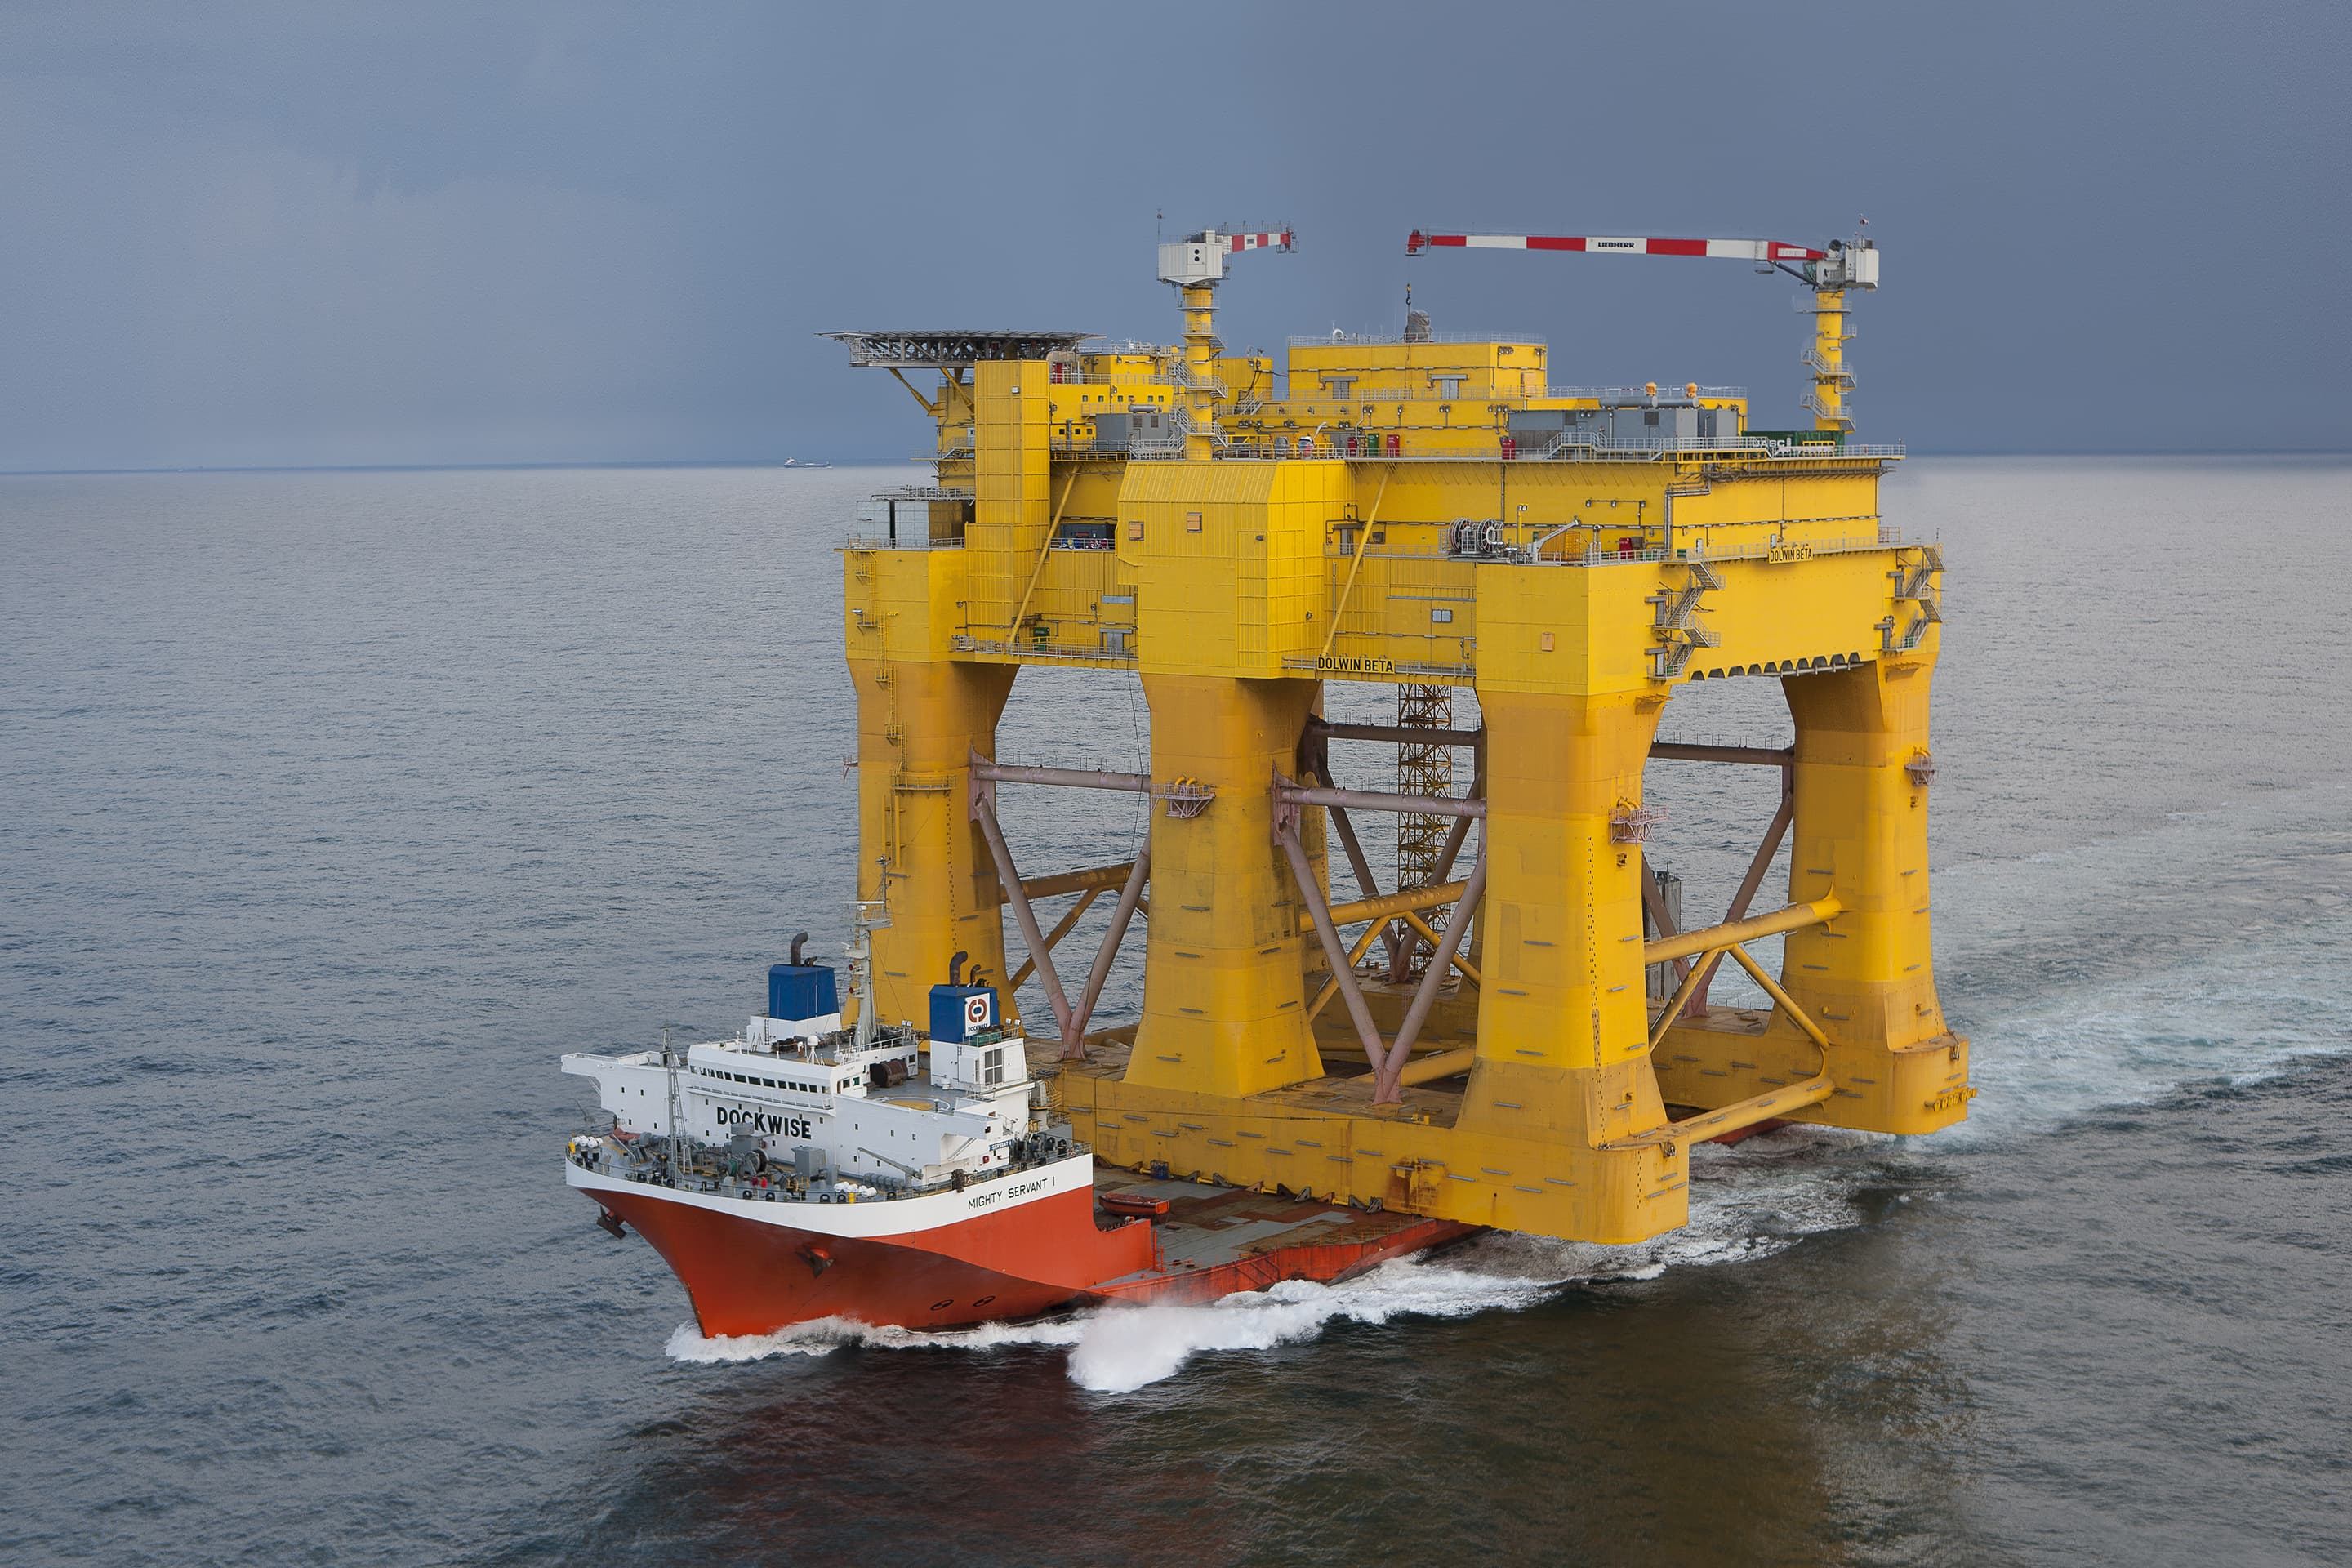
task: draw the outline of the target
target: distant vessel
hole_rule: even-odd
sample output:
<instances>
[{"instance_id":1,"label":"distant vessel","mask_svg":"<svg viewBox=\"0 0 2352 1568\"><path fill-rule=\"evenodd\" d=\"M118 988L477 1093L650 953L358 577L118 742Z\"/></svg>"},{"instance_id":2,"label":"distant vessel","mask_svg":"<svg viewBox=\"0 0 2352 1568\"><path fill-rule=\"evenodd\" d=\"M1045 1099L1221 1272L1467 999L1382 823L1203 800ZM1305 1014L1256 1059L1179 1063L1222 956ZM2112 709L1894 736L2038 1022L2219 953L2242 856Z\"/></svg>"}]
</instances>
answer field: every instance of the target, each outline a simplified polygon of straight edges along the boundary
<instances>
[{"instance_id":1,"label":"distant vessel","mask_svg":"<svg viewBox=\"0 0 2352 1568\"><path fill-rule=\"evenodd\" d=\"M876 1024L863 907L847 952L857 1021L844 1028L832 968L793 960L770 969L770 1009L733 1039L617 1056L567 1054L562 1070L594 1079L613 1129L570 1142L566 1180L601 1205L600 1223L617 1237L633 1226L661 1253L686 1286L706 1335L752 1335L824 1317L930 1330L1037 1314L1074 1302L1209 1299L1290 1279L1332 1279L1469 1233L1470 1226L1189 1181L1118 1176L1098 1186L1091 1155L1064 1119L1045 1112L1020 1030L999 1026L995 988L958 974L932 989L928 1042L911 1026Z\"/></svg>"},{"instance_id":2,"label":"distant vessel","mask_svg":"<svg viewBox=\"0 0 2352 1568\"><path fill-rule=\"evenodd\" d=\"M797 459L788 458L780 466L786 468L829 468L832 465L828 462L803 462Z\"/></svg>"}]
</instances>

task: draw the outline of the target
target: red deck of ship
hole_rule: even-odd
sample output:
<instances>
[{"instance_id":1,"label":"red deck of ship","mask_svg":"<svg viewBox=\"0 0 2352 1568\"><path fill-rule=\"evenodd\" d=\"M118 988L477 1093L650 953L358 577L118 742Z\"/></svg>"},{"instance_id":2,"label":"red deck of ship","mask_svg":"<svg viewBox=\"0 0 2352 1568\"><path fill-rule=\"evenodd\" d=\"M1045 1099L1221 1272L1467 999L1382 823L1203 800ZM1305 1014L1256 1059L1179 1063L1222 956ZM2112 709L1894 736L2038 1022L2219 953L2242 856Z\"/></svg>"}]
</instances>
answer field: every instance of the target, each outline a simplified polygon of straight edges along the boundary
<instances>
[{"instance_id":1,"label":"red deck of ship","mask_svg":"<svg viewBox=\"0 0 2352 1568\"><path fill-rule=\"evenodd\" d=\"M1176 1179L1159 1180L1106 1168L1096 1174L1097 1193L1125 1192L1167 1201L1169 1215L1154 1223L1155 1267L1102 1282L1089 1293L1100 1300L1205 1302L1236 1291L1262 1289L1285 1280L1333 1281L1475 1233L1475 1226L1410 1215L1377 1212L1240 1188L1227 1188Z\"/></svg>"}]
</instances>

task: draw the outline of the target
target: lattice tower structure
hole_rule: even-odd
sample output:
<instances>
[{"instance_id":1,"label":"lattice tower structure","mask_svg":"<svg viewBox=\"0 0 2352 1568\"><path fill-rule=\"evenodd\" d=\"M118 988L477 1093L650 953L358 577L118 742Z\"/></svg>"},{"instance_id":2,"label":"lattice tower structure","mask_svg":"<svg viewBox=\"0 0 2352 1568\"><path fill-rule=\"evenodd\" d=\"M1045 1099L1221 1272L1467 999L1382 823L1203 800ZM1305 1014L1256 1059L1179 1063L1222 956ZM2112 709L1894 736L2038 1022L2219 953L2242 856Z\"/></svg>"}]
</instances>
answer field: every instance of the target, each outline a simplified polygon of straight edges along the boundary
<instances>
[{"instance_id":1,"label":"lattice tower structure","mask_svg":"<svg viewBox=\"0 0 2352 1568\"><path fill-rule=\"evenodd\" d=\"M1425 888L1436 884L1456 818L1415 812L1396 813L1396 882L1400 890ZM1449 741L1406 741L1397 743L1394 786L1402 795L1448 796L1454 792L1454 748ZM1405 683L1396 689L1396 720L1400 730L1450 731L1454 720L1454 688L1444 685ZM1390 973L1392 981L1414 980L1424 973L1434 945L1418 931L1407 926ZM1450 916L1450 906L1439 905L1421 912L1431 930L1442 933Z\"/></svg>"}]
</instances>

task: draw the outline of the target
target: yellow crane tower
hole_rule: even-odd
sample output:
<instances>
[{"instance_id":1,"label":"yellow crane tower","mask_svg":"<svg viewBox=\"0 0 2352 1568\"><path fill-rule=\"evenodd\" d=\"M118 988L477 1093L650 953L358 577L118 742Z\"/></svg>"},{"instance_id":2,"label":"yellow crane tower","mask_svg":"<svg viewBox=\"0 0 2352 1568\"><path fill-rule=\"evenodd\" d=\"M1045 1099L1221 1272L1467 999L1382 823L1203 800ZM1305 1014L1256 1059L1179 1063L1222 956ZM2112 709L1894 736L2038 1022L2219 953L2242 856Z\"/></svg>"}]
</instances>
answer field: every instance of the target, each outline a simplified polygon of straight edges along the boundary
<instances>
[{"instance_id":1,"label":"yellow crane tower","mask_svg":"<svg viewBox=\"0 0 2352 1568\"><path fill-rule=\"evenodd\" d=\"M1208 231L1161 249L1160 275L1183 295L1181 344L1108 343L1076 332L842 331L855 363L939 375L916 395L936 425L932 482L876 496L845 556L847 657L859 696L860 898L887 898L893 923L873 934L878 1009L911 1019L959 951L1003 976L1007 906L1062 1053L1050 1091L1105 1163L1595 1242L1634 1242L1685 1223L1689 1144L1778 1117L1908 1134L1965 1116L1969 1047L1946 1026L1933 980L1926 830L1941 556L1880 517L1877 483L1902 448L1853 438L1842 356L1843 289L1877 283L1873 247L1415 235L1409 247L1596 249L1740 257L1800 271L1817 299L1812 430L1756 430L1738 389L1559 386L1538 338L1332 334L1291 340L1277 396L1272 355L1223 350L1210 315L1225 257L1291 239ZM1776 769L1781 801L1722 921L1677 931L1643 863L1654 757ZM1150 768L1134 774L1037 767L995 756L996 719L1023 668L1135 670L1150 708ZM1151 799L1149 840L1131 863L1024 872L994 810L1005 787L1131 792ZM1659 714L1683 688L1737 678L1779 680L1794 725L1789 748L1658 744ZM1319 697L1327 680L1475 690L1481 724L1328 722ZM1462 794L1342 788L1334 749L1366 744L1450 749L1472 761ZM1400 813L1448 825L1412 888L1378 887L1355 819ZM1135 919L1145 924L1141 1017L1097 1030L1092 1016ZM1115 917L1074 988L1055 961L1080 912L1116 889ZM1756 979L1768 1008L1707 1006L1709 977L1727 957ZM1751 912L1783 838L1791 842L1786 901ZM1369 957L1391 931L1419 939L1420 973ZM1746 944L1786 934L1777 974ZM1356 897L1336 891L1329 839L1341 847ZM1649 966L1670 965L1670 993L1651 1000ZM1069 899L1049 930L1038 906Z\"/></svg>"}]
</instances>

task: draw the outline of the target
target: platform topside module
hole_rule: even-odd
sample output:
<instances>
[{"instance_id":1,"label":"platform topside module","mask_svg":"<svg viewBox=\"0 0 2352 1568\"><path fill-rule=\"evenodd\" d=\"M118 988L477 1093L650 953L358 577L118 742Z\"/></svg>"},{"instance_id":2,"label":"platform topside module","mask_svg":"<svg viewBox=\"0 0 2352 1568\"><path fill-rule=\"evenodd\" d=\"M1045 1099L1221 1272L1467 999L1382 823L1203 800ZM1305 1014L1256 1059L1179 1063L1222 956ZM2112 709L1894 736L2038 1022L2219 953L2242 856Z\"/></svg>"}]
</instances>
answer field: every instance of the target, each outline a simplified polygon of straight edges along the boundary
<instances>
[{"instance_id":1,"label":"platform topside module","mask_svg":"<svg viewBox=\"0 0 2352 1568\"><path fill-rule=\"evenodd\" d=\"M1853 438L1843 353L1847 289L1877 285L1870 245L1415 234L1410 247L1735 258L1796 275L1812 292L1808 430L1755 430L1737 388L1559 388L1539 339L1442 337L1415 311L1402 335L1294 338L1278 389L1271 354L1226 352L1213 334L1214 289L1242 251L1290 248L1289 233L1202 234L1161 248L1160 277L1180 291L1183 339L1163 346L1047 331L840 332L858 360L898 376L933 420L935 482L875 497L845 555L846 652L859 698L860 899L888 900L893 924L874 937L881 1016L919 1018L925 988L960 952L1003 974L1008 907L1065 1057L1050 1082L1056 1104L1105 1163L1583 1240L1633 1242L1685 1223L1688 1144L1776 1118L1916 1134L1966 1115L1969 1047L1947 1027L1932 977L1927 836L1929 689L1939 641L1941 556L1882 521L1877 485L1899 449ZM1685 931L1643 862L1645 763L1654 756L1775 768L1783 788L1748 876L1721 922ZM1084 773L996 759L995 724L1022 666L1135 669L1151 710L1149 773ZM1135 791L1153 797L1148 846L1133 863L1046 874L1019 869L993 808L1002 786ZM1780 679L1795 729L1790 750L1656 744L1660 711L1683 684L1759 675ZM1134 1026L1089 1033L1105 979L1136 913L1146 920L1144 1011ZM1104 946L1064 974L1038 904L1116 900ZM1397 725L1327 724L1318 698L1329 679L1395 686ZM1334 745L1397 746L1399 790L1336 788ZM1396 816L1402 889L1375 887L1358 827L1370 813ZM1772 1001L1769 1013L1707 1005L1710 978L1726 959L1746 968ZM1776 848L1792 835L1785 901L1761 892ZM1484 721L1453 728L1451 693L1468 687ZM1777 975L1743 944L1785 933Z\"/></svg>"}]
</instances>

